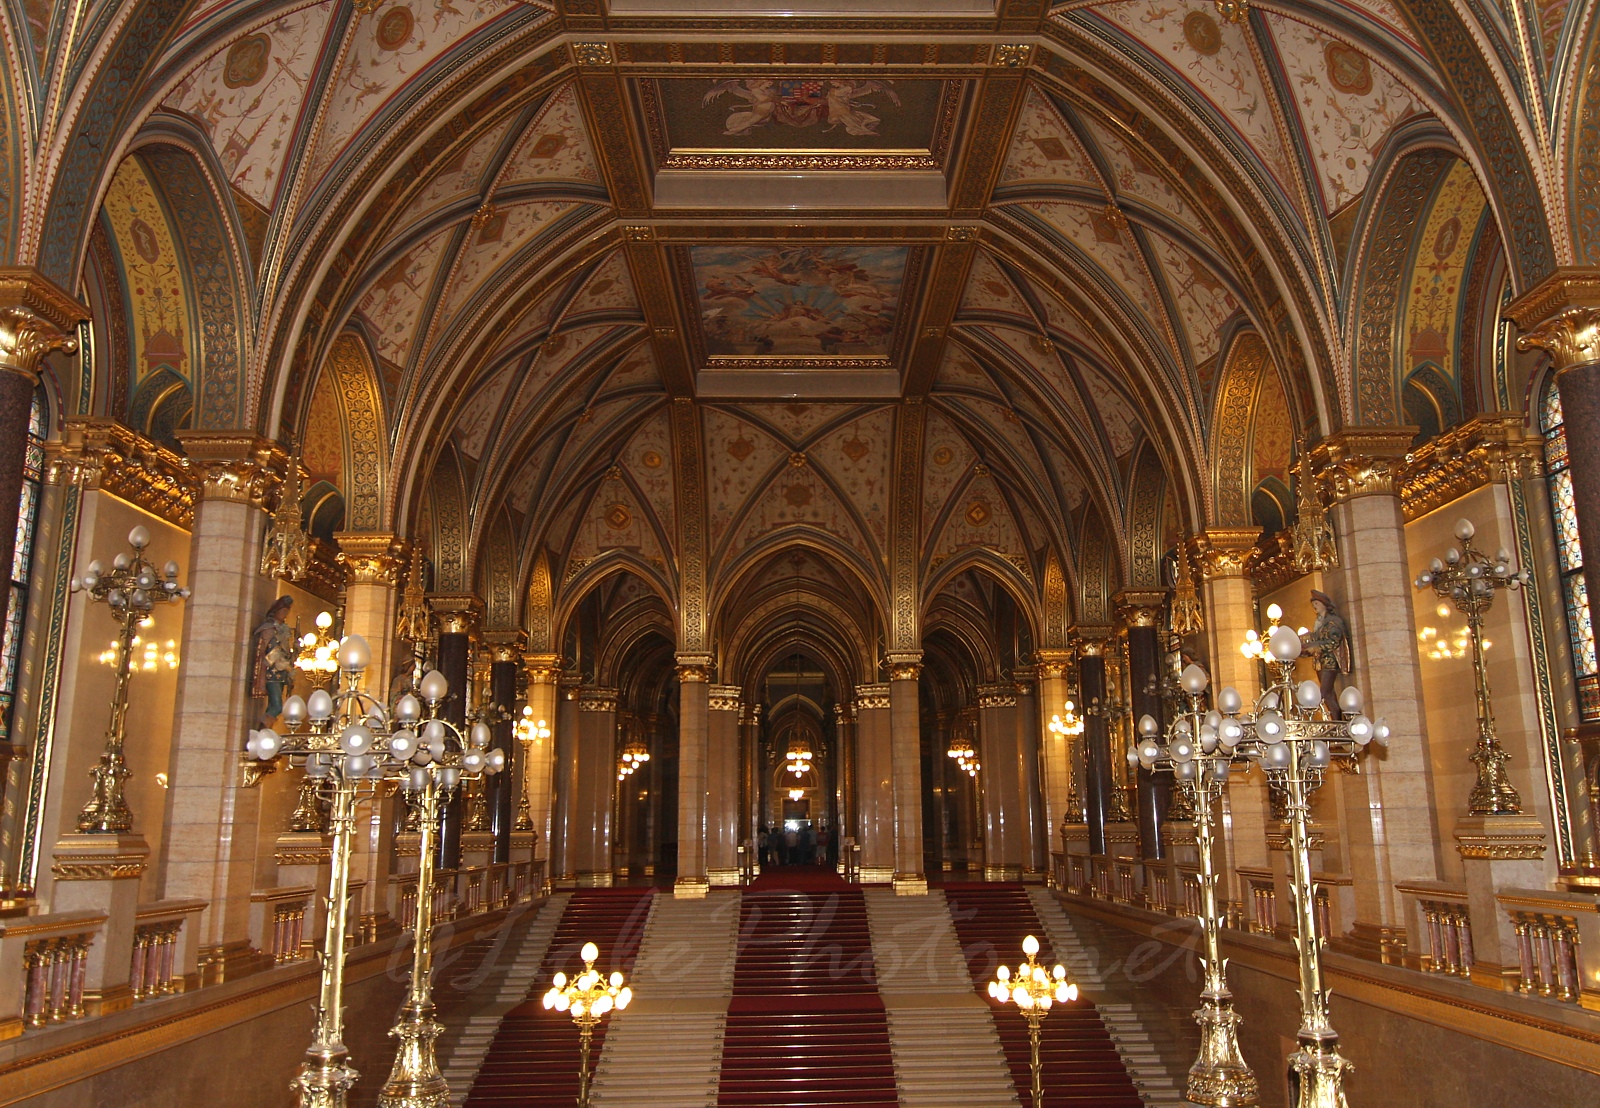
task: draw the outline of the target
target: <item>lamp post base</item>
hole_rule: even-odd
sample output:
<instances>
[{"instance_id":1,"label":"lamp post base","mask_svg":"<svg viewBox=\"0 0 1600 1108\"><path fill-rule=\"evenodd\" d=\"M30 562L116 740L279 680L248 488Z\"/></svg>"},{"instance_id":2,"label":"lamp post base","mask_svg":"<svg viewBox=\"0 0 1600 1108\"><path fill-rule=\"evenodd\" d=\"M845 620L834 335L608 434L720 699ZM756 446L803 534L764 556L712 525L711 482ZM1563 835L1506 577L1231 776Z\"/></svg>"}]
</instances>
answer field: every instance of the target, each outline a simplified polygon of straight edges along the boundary
<instances>
[{"instance_id":1,"label":"lamp post base","mask_svg":"<svg viewBox=\"0 0 1600 1108\"><path fill-rule=\"evenodd\" d=\"M298 1093L300 1108L346 1108L348 1094L360 1075L346 1060L347 1055L343 1050L318 1056L314 1048L290 1087Z\"/></svg>"},{"instance_id":2,"label":"lamp post base","mask_svg":"<svg viewBox=\"0 0 1600 1108\"><path fill-rule=\"evenodd\" d=\"M1201 1030L1201 1049L1189 1071L1186 1098L1190 1103L1208 1108L1246 1108L1260 1103L1257 1078L1243 1060L1237 1037L1237 1028L1241 1019L1228 1000L1207 1000L1193 1015Z\"/></svg>"},{"instance_id":3,"label":"lamp post base","mask_svg":"<svg viewBox=\"0 0 1600 1108\"><path fill-rule=\"evenodd\" d=\"M1313 1040L1302 1038L1299 1050L1289 1056L1288 1080L1291 1108L1348 1108L1342 1085L1344 1072L1354 1067L1338 1053L1337 1039Z\"/></svg>"},{"instance_id":4,"label":"lamp post base","mask_svg":"<svg viewBox=\"0 0 1600 1108\"><path fill-rule=\"evenodd\" d=\"M432 1004L420 1008L408 1004L402 1012L401 1019L389 1034L400 1040L392 1071L378 1099L378 1108L448 1108L449 1084L438 1069L434 1048L435 1041L445 1028L432 1017Z\"/></svg>"}]
</instances>

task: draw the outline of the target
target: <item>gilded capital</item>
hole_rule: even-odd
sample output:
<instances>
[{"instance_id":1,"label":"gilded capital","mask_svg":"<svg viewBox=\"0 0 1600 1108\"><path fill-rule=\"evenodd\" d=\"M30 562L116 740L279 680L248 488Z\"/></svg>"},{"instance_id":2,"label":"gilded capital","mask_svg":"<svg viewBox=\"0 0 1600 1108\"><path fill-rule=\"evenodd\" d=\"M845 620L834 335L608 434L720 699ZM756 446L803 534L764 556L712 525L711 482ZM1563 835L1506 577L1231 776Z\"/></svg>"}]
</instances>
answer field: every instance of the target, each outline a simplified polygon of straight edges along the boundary
<instances>
[{"instance_id":1,"label":"gilded capital","mask_svg":"<svg viewBox=\"0 0 1600 1108\"><path fill-rule=\"evenodd\" d=\"M380 584L392 586L398 583L401 568L405 561L405 542L397 535L386 533L337 532L333 537L340 548L335 560L346 569L348 582L352 584Z\"/></svg>"},{"instance_id":2,"label":"gilded capital","mask_svg":"<svg viewBox=\"0 0 1600 1108\"><path fill-rule=\"evenodd\" d=\"M1575 367L1600 362L1600 269L1567 267L1559 269L1508 306L1506 314L1522 332L1517 341L1519 350L1542 349L1548 353L1558 374Z\"/></svg>"},{"instance_id":3,"label":"gilded capital","mask_svg":"<svg viewBox=\"0 0 1600 1108\"><path fill-rule=\"evenodd\" d=\"M679 683L694 682L710 683L712 675L712 660L709 655L689 654L677 655L676 674Z\"/></svg>"},{"instance_id":4,"label":"gilded capital","mask_svg":"<svg viewBox=\"0 0 1600 1108\"><path fill-rule=\"evenodd\" d=\"M1040 649L1035 652L1036 661L1035 670L1038 679L1042 681L1047 680L1064 679L1068 674L1072 663L1071 652L1066 650L1052 649Z\"/></svg>"},{"instance_id":5,"label":"gilded capital","mask_svg":"<svg viewBox=\"0 0 1600 1108\"><path fill-rule=\"evenodd\" d=\"M1208 528L1195 537L1199 567L1204 580L1220 578L1245 576L1247 564L1261 533L1260 527L1243 528Z\"/></svg>"},{"instance_id":6,"label":"gilded capital","mask_svg":"<svg viewBox=\"0 0 1600 1108\"><path fill-rule=\"evenodd\" d=\"M0 267L0 371L15 373L36 384L40 362L47 354L56 351L72 353L77 351L76 329L78 323L89 318L89 310L31 267Z\"/></svg>"},{"instance_id":7,"label":"gilded capital","mask_svg":"<svg viewBox=\"0 0 1600 1108\"><path fill-rule=\"evenodd\" d=\"M886 660L890 681L910 680L914 681L919 679L922 671L921 652L896 652L888 655Z\"/></svg>"},{"instance_id":8,"label":"gilded capital","mask_svg":"<svg viewBox=\"0 0 1600 1108\"><path fill-rule=\"evenodd\" d=\"M192 470L181 456L112 419L71 417L62 420L60 439L46 444L46 480L53 484L73 484L81 488L106 490L177 526L192 530L197 490Z\"/></svg>"},{"instance_id":9,"label":"gilded capital","mask_svg":"<svg viewBox=\"0 0 1600 1108\"><path fill-rule=\"evenodd\" d=\"M561 659L559 655L546 653L531 653L524 655L523 662L529 683L541 685L555 684L559 681Z\"/></svg>"},{"instance_id":10,"label":"gilded capital","mask_svg":"<svg viewBox=\"0 0 1600 1108\"><path fill-rule=\"evenodd\" d=\"M493 630L482 633L482 640L491 663L521 663L526 642L526 632L519 630Z\"/></svg>"},{"instance_id":11,"label":"gilded capital","mask_svg":"<svg viewBox=\"0 0 1600 1108\"><path fill-rule=\"evenodd\" d=\"M441 634L464 634L476 638L484 612L484 602L474 594L436 594L429 596L428 601L436 619Z\"/></svg>"},{"instance_id":12,"label":"gilded capital","mask_svg":"<svg viewBox=\"0 0 1600 1108\"><path fill-rule=\"evenodd\" d=\"M1125 628L1146 628L1157 627L1168 589L1131 590L1119 590L1112 598L1118 623Z\"/></svg>"},{"instance_id":13,"label":"gilded capital","mask_svg":"<svg viewBox=\"0 0 1600 1108\"><path fill-rule=\"evenodd\" d=\"M1367 495L1399 495L1409 452L1418 430L1415 426L1394 428L1349 428L1330 435L1311 448L1310 457L1319 481L1328 492L1331 503L1336 504Z\"/></svg>"},{"instance_id":14,"label":"gilded capital","mask_svg":"<svg viewBox=\"0 0 1600 1108\"><path fill-rule=\"evenodd\" d=\"M264 508L270 494L283 479L291 459L277 444L246 431L210 431L180 430L175 433L199 484L201 499L243 503Z\"/></svg>"}]
</instances>

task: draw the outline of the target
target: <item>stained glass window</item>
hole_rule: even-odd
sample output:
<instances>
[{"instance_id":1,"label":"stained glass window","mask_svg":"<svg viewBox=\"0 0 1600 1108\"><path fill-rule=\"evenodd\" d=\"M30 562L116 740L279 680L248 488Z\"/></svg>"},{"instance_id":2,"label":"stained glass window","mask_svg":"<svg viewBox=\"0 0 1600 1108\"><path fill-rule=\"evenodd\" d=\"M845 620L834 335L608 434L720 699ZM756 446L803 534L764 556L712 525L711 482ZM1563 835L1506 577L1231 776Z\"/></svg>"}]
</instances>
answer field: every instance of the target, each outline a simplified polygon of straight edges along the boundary
<instances>
[{"instance_id":1,"label":"stained glass window","mask_svg":"<svg viewBox=\"0 0 1600 1108\"><path fill-rule=\"evenodd\" d=\"M1545 442L1547 476L1564 598L1577 682L1580 713L1585 721L1600 719L1600 667L1597 663L1595 637L1583 573L1583 553L1579 539L1561 405L1555 384L1552 380L1546 384L1540 411L1540 423Z\"/></svg>"},{"instance_id":2,"label":"stained glass window","mask_svg":"<svg viewBox=\"0 0 1600 1108\"><path fill-rule=\"evenodd\" d=\"M27 607L29 577L36 531L43 465L46 422L43 392L37 392L32 405L12 563L6 589L5 619L3 633L0 637L0 741L9 740L12 726L12 709L16 688L24 619Z\"/></svg>"}]
</instances>

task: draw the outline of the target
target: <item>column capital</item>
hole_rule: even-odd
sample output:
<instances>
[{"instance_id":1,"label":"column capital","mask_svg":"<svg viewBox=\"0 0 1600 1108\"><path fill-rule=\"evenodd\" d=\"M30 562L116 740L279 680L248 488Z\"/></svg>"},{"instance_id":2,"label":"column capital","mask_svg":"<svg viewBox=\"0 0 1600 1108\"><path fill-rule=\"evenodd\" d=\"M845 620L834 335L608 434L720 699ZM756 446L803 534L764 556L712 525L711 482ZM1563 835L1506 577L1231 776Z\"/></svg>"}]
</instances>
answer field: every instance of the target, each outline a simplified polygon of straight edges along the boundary
<instances>
[{"instance_id":1,"label":"column capital","mask_svg":"<svg viewBox=\"0 0 1600 1108\"><path fill-rule=\"evenodd\" d=\"M542 653L529 653L523 655L522 661L530 684L555 684L559 682L561 674L561 658L558 654Z\"/></svg>"},{"instance_id":2,"label":"column capital","mask_svg":"<svg viewBox=\"0 0 1600 1108\"><path fill-rule=\"evenodd\" d=\"M290 461L286 452L275 442L262 438L247 430L180 430L175 433L185 452L187 463L198 479L200 499L249 504L264 509L268 497L283 479Z\"/></svg>"},{"instance_id":3,"label":"column capital","mask_svg":"<svg viewBox=\"0 0 1600 1108\"><path fill-rule=\"evenodd\" d=\"M1260 527L1239 528L1209 528L1196 535L1194 540L1202 579L1246 576L1246 565L1261 533Z\"/></svg>"},{"instance_id":4,"label":"column capital","mask_svg":"<svg viewBox=\"0 0 1600 1108\"><path fill-rule=\"evenodd\" d=\"M1544 441L1538 433L1528 428L1522 415L1510 411L1482 414L1429 440L1408 455L1405 478L1401 492L1404 516L1408 521L1432 511L1485 484L1538 478L1544 476Z\"/></svg>"},{"instance_id":5,"label":"column capital","mask_svg":"<svg viewBox=\"0 0 1600 1108\"><path fill-rule=\"evenodd\" d=\"M1328 490L1330 503L1337 504L1368 495L1399 496L1408 454L1418 432L1416 427L1374 428L1349 428L1329 435L1310 449L1311 464L1321 485Z\"/></svg>"},{"instance_id":6,"label":"column capital","mask_svg":"<svg viewBox=\"0 0 1600 1108\"><path fill-rule=\"evenodd\" d=\"M1152 589L1123 589L1113 594L1112 601L1118 623L1124 628L1157 626L1169 590L1162 588Z\"/></svg>"},{"instance_id":7,"label":"column capital","mask_svg":"<svg viewBox=\"0 0 1600 1108\"><path fill-rule=\"evenodd\" d=\"M856 712L875 709L888 709L890 705L889 696L889 685L885 683L856 685Z\"/></svg>"},{"instance_id":8,"label":"column capital","mask_svg":"<svg viewBox=\"0 0 1600 1108\"><path fill-rule=\"evenodd\" d=\"M1579 366L1600 362L1600 267L1561 267L1507 306L1505 314L1522 331L1517 343L1519 350L1542 349L1548 353L1558 374Z\"/></svg>"},{"instance_id":9,"label":"column capital","mask_svg":"<svg viewBox=\"0 0 1600 1108\"><path fill-rule=\"evenodd\" d=\"M1040 681L1065 678L1072 663L1072 651L1063 649L1037 649L1035 653L1036 660L1035 671L1037 677Z\"/></svg>"},{"instance_id":10,"label":"column capital","mask_svg":"<svg viewBox=\"0 0 1600 1108\"><path fill-rule=\"evenodd\" d=\"M709 700L708 705L710 711L731 711L736 712L740 710L742 691L740 687L727 685L713 685L708 688Z\"/></svg>"},{"instance_id":11,"label":"column capital","mask_svg":"<svg viewBox=\"0 0 1600 1108\"><path fill-rule=\"evenodd\" d=\"M346 571L349 584L384 584L392 586L398 583L400 570L405 561L406 541L393 533L365 532L336 532L333 537L340 548L335 559Z\"/></svg>"},{"instance_id":12,"label":"column capital","mask_svg":"<svg viewBox=\"0 0 1600 1108\"><path fill-rule=\"evenodd\" d=\"M494 630L483 632L481 637L492 663L519 663L523 657L523 650L526 644L526 633L521 630Z\"/></svg>"},{"instance_id":13,"label":"column capital","mask_svg":"<svg viewBox=\"0 0 1600 1108\"><path fill-rule=\"evenodd\" d=\"M1074 643L1073 651L1078 657L1091 656L1100 656L1104 652L1106 644L1112 634L1112 627L1097 625L1078 625L1068 630L1068 639Z\"/></svg>"},{"instance_id":14,"label":"column capital","mask_svg":"<svg viewBox=\"0 0 1600 1108\"><path fill-rule=\"evenodd\" d=\"M922 651L907 651L905 652L890 652L886 657L890 681L919 680L922 669Z\"/></svg>"},{"instance_id":15,"label":"column capital","mask_svg":"<svg viewBox=\"0 0 1600 1108\"><path fill-rule=\"evenodd\" d=\"M428 597L428 602L438 622L441 634L465 634L476 639L485 608L484 602L474 594L433 594Z\"/></svg>"},{"instance_id":16,"label":"column capital","mask_svg":"<svg viewBox=\"0 0 1600 1108\"><path fill-rule=\"evenodd\" d=\"M88 309L36 270L28 267L0 267L0 371L20 375L36 385L40 362L50 352L76 353L77 348L76 329L79 322L91 318Z\"/></svg>"},{"instance_id":17,"label":"column capital","mask_svg":"<svg viewBox=\"0 0 1600 1108\"><path fill-rule=\"evenodd\" d=\"M690 682L701 682L708 683L712 680L713 660L712 655L697 653L680 653L675 656L677 680L681 683Z\"/></svg>"}]
</instances>

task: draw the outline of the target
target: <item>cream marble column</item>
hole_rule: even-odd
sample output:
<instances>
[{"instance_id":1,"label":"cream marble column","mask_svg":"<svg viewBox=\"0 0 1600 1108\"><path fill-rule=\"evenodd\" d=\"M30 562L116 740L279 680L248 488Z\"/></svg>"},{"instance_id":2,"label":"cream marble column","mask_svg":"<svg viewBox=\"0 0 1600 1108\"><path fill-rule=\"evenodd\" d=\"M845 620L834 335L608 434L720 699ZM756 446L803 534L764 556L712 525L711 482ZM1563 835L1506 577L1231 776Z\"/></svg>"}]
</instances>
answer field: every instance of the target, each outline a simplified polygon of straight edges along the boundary
<instances>
[{"instance_id":1,"label":"cream marble column","mask_svg":"<svg viewBox=\"0 0 1600 1108\"><path fill-rule=\"evenodd\" d=\"M1016 723L1022 804L1023 872L1025 880L1038 881L1049 868L1048 849L1049 825L1044 818L1042 790L1042 750L1043 732L1039 725L1038 698L1035 684L1026 673L1019 671L1015 688L1017 699ZM942 746L933 752L935 757L944 761Z\"/></svg>"},{"instance_id":2,"label":"cream marble column","mask_svg":"<svg viewBox=\"0 0 1600 1108\"><path fill-rule=\"evenodd\" d=\"M895 892L906 895L927 894L927 883L924 871L922 823L922 763L920 721L920 692L921 656L920 652L889 655L890 726L893 794L893 817L895 841Z\"/></svg>"},{"instance_id":3,"label":"cream marble column","mask_svg":"<svg viewBox=\"0 0 1600 1108\"><path fill-rule=\"evenodd\" d=\"M891 706L890 687L886 683L856 686L856 767L858 826L857 831L862 882L890 882L895 874L894 800L891 734Z\"/></svg>"},{"instance_id":4,"label":"cream marble column","mask_svg":"<svg viewBox=\"0 0 1600 1108\"><path fill-rule=\"evenodd\" d=\"M680 655L677 670L679 693L678 867L674 890L677 897L703 897L708 889L707 860L708 807L707 798L708 773L710 674L709 659L698 655Z\"/></svg>"},{"instance_id":5,"label":"cream marble column","mask_svg":"<svg viewBox=\"0 0 1600 1108\"><path fill-rule=\"evenodd\" d=\"M1021 772L1018 725L1018 704L1014 683L980 686L978 690L978 738L985 858L984 874L987 880L1020 881L1026 859L1023 811L1024 787Z\"/></svg>"},{"instance_id":6,"label":"cream marble column","mask_svg":"<svg viewBox=\"0 0 1600 1108\"><path fill-rule=\"evenodd\" d=\"M618 700L616 689L585 687L578 691L575 780L567 827L568 863L579 887L608 887L613 883L612 854L617 755L616 723Z\"/></svg>"},{"instance_id":7,"label":"cream marble column","mask_svg":"<svg viewBox=\"0 0 1600 1108\"><path fill-rule=\"evenodd\" d=\"M554 730L552 788L549 854L551 882L555 887L570 888L576 885L575 855L575 837L579 832L579 816L575 809L579 777L579 702L582 681L579 675L562 673L557 679L558 696L555 719L551 721Z\"/></svg>"},{"instance_id":8,"label":"cream marble column","mask_svg":"<svg viewBox=\"0 0 1600 1108\"><path fill-rule=\"evenodd\" d=\"M710 685L708 689L707 758L707 800L706 873L709 884L736 886L739 882L737 847L740 839L740 688L736 686Z\"/></svg>"},{"instance_id":9,"label":"cream marble column","mask_svg":"<svg viewBox=\"0 0 1600 1108\"><path fill-rule=\"evenodd\" d=\"M543 720L551 735L524 740L520 754L520 767L529 820L534 835L533 858L549 860L551 856L553 797L556 764L559 682L559 656L552 654L525 654L523 660L527 681L527 704L532 710L530 718L536 723Z\"/></svg>"},{"instance_id":10,"label":"cream marble column","mask_svg":"<svg viewBox=\"0 0 1600 1108\"><path fill-rule=\"evenodd\" d=\"M1434 803L1413 604L1413 583L1407 555L1400 491L1401 471L1414 431L1406 429L1350 429L1323 440L1311 452L1322 484L1334 500L1330 518L1339 542L1340 569L1327 575L1328 591L1340 605L1351 631L1354 671L1345 681L1363 689L1368 715L1386 718L1393 735L1386 750L1369 750L1360 775L1341 781L1346 865L1354 883L1356 921L1350 938L1373 953L1404 950L1405 913L1395 883L1437 880L1441 834Z\"/></svg>"},{"instance_id":11,"label":"cream marble column","mask_svg":"<svg viewBox=\"0 0 1600 1108\"><path fill-rule=\"evenodd\" d=\"M201 898L210 902L200 921L202 959L207 978L218 979L249 958L250 897L254 884L259 792L245 786L241 764L244 740L259 708L250 695L251 631L274 592L270 580L259 575L264 516L261 502L275 467L285 464L273 445L243 432L178 432L186 452L203 479L192 532L189 578L192 595L186 607L165 817L164 898Z\"/></svg>"},{"instance_id":12,"label":"cream marble column","mask_svg":"<svg viewBox=\"0 0 1600 1108\"><path fill-rule=\"evenodd\" d=\"M1250 706L1261 691L1260 663L1244 656L1240 649L1248 631L1257 628L1253 583L1244 566L1260 534L1260 528L1212 528L1197 537L1205 617L1205 631L1212 691L1233 686ZM1272 819L1266 782L1262 773L1232 774L1225 793L1221 840L1226 856L1220 867L1227 881L1227 898L1239 904L1244 898L1236 867L1268 868L1269 860L1267 838Z\"/></svg>"},{"instance_id":13,"label":"cream marble column","mask_svg":"<svg viewBox=\"0 0 1600 1108\"><path fill-rule=\"evenodd\" d=\"M1056 836L1062 824L1070 819L1068 801L1071 788L1072 738L1049 730L1051 718L1064 715L1064 705L1070 697L1069 669L1072 664L1072 653L1068 650L1037 650L1038 709L1041 756L1041 787L1047 845L1047 852L1059 852L1062 848ZM1075 711L1081 711L1083 706L1075 704Z\"/></svg>"},{"instance_id":14,"label":"cream marble column","mask_svg":"<svg viewBox=\"0 0 1600 1108\"><path fill-rule=\"evenodd\" d=\"M334 536L340 547L338 561L346 570L343 634L360 634L368 643L373 657L365 675L365 691L388 705L397 657L395 646L397 587L406 545L396 534L341 532ZM393 858L394 797L359 805L352 849L351 880L363 880L358 909L363 924L372 934L388 925L388 884Z\"/></svg>"}]
</instances>

